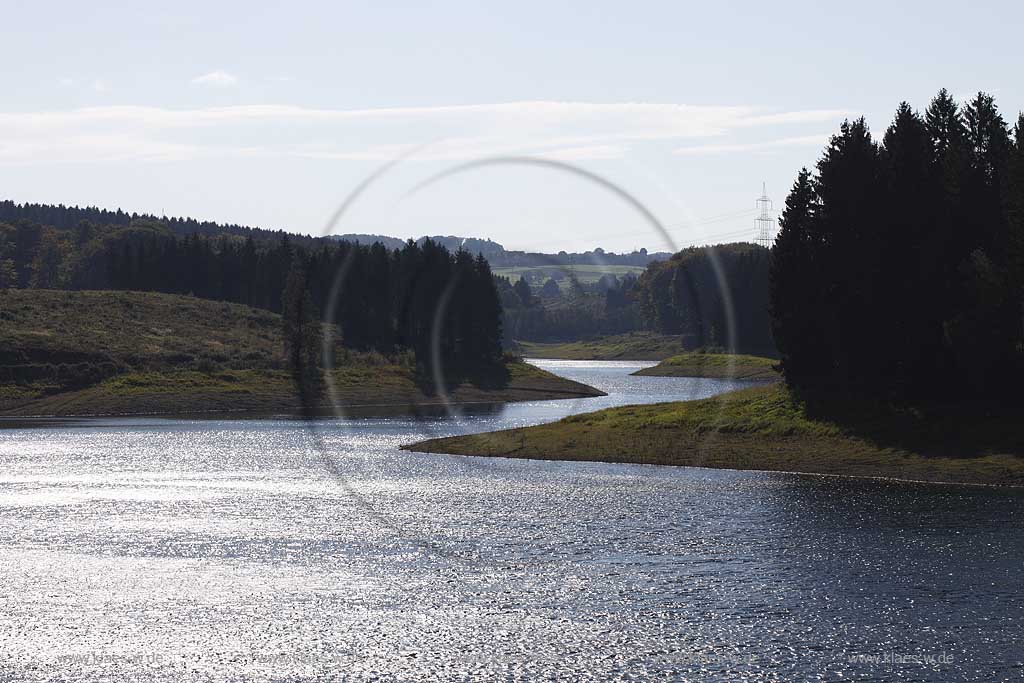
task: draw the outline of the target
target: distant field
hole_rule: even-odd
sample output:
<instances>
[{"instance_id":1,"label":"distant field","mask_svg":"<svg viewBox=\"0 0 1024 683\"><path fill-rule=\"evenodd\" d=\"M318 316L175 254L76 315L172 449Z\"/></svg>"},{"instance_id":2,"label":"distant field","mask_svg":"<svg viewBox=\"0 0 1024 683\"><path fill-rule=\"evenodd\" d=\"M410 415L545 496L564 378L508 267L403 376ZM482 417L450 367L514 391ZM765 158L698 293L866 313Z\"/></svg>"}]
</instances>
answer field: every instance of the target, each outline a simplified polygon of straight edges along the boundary
<instances>
[{"instance_id":1,"label":"distant field","mask_svg":"<svg viewBox=\"0 0 1024 683\"><path fill-rule=\"evenodd\" d=\"M532 266L530 267L502 267L493 269L493 273L507 278L514 283L526 274L530 279L546 281L549 277L555 277L556 281L565 279L570 271L570 266ZM604 274L611 274L618 277L630 273L638 275L645 270L645 266L611 265L602 266L596 265L575 265L571 269L581 283L587 284L597 282ZM563 281L558 283L562 286L567 283Z\"/></svg>"},{"instance_id":2,"label":"distant field","mask_svg":"<svg viewBox=\"0 0 1024 683\"><path fill-rule=\"evenodd\" d=\"M546 358L568 360L662 360L681 352L680 337L646 332L634 332L625 334L608 336L591 340L563 343L539 343L522 341L518 342L522 356L530 358Z\"/></svg>"}]
</instances>

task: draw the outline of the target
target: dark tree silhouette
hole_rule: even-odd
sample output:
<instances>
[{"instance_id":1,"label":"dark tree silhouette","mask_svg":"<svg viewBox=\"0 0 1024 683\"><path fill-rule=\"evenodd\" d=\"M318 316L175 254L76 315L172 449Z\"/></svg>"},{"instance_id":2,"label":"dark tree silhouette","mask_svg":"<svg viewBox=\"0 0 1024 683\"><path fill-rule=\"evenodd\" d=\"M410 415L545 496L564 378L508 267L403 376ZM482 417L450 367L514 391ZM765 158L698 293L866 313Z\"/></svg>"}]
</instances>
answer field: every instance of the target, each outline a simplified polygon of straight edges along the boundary
<instances>
[{"instance_id":1,"label":"dark tree silhouette","mask_svg":"<svg viewBox=\"0 0 1024 683\"><path fill-rule=\"evenodd\" d=\"M522 305L528 307L533 304L533 296L531 288L526 279L521 277L515 284L513 287L520 300Z\"/></svg>"},{"instance_id":2,"label":"dark tree silhouette","mask_svg":"<svg viewBox=\"0 0 1024 683\"><path fill-rule=\"evenodd\" d=\"M647 326L663 334L679 335L684 348L720 349L752 353L774 353L768 310L768 250L753 244L742 243L685 249L664 262L651 263L636 283L634 296L638 299L640 312ZM727 285L731 307L730 311L720 279L720 275Z\"/></svg>"},{"instance_id":3,"label":"dark tree silhouette","mask_svg":"<svg viewBox=\"0 0 1024 683\"><path fill-rule=\"evenodd\" d=\"M285 282L282 298L282 320L286 362L291 373L304 410L311 410L318 406L323 392L323 379L321 370L322 340L320 317L315 309L308 285L305 265L301 256L296 256L293 260Z\"/></svg>"},{"instance_id":4,"label":"dark tree silhouette","mask_svg":"<svg viewBox=\"0 0 1024 683\"><path fill-rule=\"evenodd\" d=\"M546 298L557 298L561 296L561 290L556 281L552 278L549 278L544 284L541 290L541 297Z\"/></svg>"},{"instance_id":5,"label":"dark tree silhouette","mask_svg":"<svg viewBox=\"0 0 1024 683\"><path fill-rule=\"evenodd\" d=\"M772 251L770 269L770 307L773 337L781 357L781 364L787 377L797 378L818 377L827 374L827 358L817 321L823 313L822 292L813 287L822 277L816 271L821 265L821 242L815 224L817 198L810 172L805 167L800 172L787 199L780 220L780 229Z\"/></svg>"},{"instance_id":6,"label":"dark tree silhouette","mask_svg":"<svg viewBox=\"0 0 1024 683\"><path fill-rule=\"evenodd\" d=\"M934 397L942 394L1008 395L1024 373L1024 298L1021 285L1024 248L1024 122L1019 123L1012 138L990 95L981 93L961 110L945 90L941 90L922 117L902 102L879 147L873 142L863 119L844 123L823 154L814 177L802 170L790 193L772 255L770 312L787 382L796 389L862 393L889 398Z\"/></svg>"}]
</instances>

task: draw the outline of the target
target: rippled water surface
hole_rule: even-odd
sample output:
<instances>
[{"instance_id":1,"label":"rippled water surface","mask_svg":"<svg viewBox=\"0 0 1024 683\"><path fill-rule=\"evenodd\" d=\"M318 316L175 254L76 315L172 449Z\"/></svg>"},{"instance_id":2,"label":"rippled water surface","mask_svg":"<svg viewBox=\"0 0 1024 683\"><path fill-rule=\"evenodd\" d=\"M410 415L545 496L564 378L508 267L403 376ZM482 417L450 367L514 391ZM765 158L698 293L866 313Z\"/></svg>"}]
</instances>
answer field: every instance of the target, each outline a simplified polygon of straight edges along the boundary
<instances>
[{"instance_id":1,"label":"rippled water surface","mask_svg":"<svg viewBox=\"0 0 1024 683\"><path fill-rule=\"evenodd\" d=\"M0 430L0 675L9 680L622 680L1020 680L1024 671L1024 495L1016 491L699 469L472 458L404 453L397 446L427 437L529 424L612 405L708 396L735 386L723 381L628 376L644 363L548 362L543 366L606 390L609 397L515 405L454 419L370 418L319 422L315 433L295 420L95 420L54 427Z\"/></svg>"}]
</instances>

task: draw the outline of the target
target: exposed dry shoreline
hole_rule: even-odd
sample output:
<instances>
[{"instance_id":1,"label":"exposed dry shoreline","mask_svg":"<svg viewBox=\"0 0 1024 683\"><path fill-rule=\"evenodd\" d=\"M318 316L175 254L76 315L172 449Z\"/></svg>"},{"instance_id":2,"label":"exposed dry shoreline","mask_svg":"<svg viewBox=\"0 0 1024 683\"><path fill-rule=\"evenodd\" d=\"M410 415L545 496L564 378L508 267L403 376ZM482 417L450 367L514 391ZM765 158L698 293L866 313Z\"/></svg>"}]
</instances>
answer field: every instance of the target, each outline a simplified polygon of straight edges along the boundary
<instances>
[{"instance_id":1,"label":"exposed dry shoreline","mask_svg":"<svg viewBox=\"0 0 1024 683\"><path fill-rule=\"evenodd\" d=\"M36 417L43 418L99 416L237 414L279 414L297 413L302 410L291 380L286 372L265 370L228 370L209 374L192 371L124 374L113 377L93 387L36 398L0 410L0 417ZM322 406L326 415L335 407L368 409L377 408L387 411L417 412L445 405L445 398L431 388L418 384L410 370L399 365L349 367L333 373L337 404L325 399ZM524 401L590 397L604 395L599 390L558 376L523 362L506 363L509 377L502 386L479 386L470 382L462 382L446 388L447 400L454 404L491 404Z\"/></svg>"}]
</instances>

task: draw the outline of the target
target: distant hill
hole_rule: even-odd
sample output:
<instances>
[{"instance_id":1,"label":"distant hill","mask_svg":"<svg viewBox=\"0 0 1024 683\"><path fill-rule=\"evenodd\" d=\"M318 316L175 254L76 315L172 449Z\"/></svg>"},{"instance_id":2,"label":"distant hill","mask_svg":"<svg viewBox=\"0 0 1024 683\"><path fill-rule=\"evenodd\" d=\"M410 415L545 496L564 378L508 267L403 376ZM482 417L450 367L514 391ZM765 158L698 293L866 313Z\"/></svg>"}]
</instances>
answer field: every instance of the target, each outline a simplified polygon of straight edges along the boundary
<instances>
[{"instance_id":1,"label":"distant hill","mask_svg":"<svg viewBox=\"0 0 1024 683\"><path fill-rule=\"evenodd\" d=\"M347 241L369 245L379 242L389 250L402 248L406 241L402 239L383 235L350 233L352 234L332 235L331 238L340 241Z\"/></svg>"},{"instance_id":2,"label":"distant hill","mask_svg":"<svg viewBox=\"0 0 1024 683\"><path fill-rule=\"evenodd\" d=\"M484 239L449 236L432 235L418 238L416 242L421 244L428 238L453 252L457 251L461 248L475 255L481 253L490 261L492 257L500 256L506 253L502 245L488 239ZM405 244L406 240L389 236L373 234L359 234L351 233L331 237L340 241L358 242L364 244L371 244L379 242L389 249L400 249Z\"/></svg>"},{"instance_id":3,"label":"distant hill","mask_svg":"<svg viewBox=\"0 0 1024 683\"><path fill-rule=\"evenodd\" d=\"M326 237L231 224L202 221L187 217L167 217L88 207L24 203L20 204L10 200L0 201L0 223L12 224L23 221L51 227L61 230L76 230L82 222L103 226L111 225L125 227L142 224L160 225L179 237L196 234L208 237L227 235L261 241L279 241L285 236L294 243L299 244L315 242L326 239L343 240L368 244L379 242L389 249L400 249L407 240L384 235L355 233ZM507 250L501 244L489 239L458 236L431 235L418 238L419 243L428 238L454 252L461 248L473 254L483 253L493 268L525 268L592 265L601 266L626 266L645 267L649 262L668 259L672 254L665 252L650 253L645 249L623 254L605 251L598 247L589 251L548 253Z\"/></svg>"},{"instance_id":4,"label":"distant hill","mask_svg":"<svg viewBox=\"0 0 1024 683\"><path fill-rule=\"evenodd\" d=\"M511 269L516 268L522 269L567 266L634 266L642 270L649 262L668 259L672 255L667 252L649 252L645 249L619 254L599 248L584 252L568 252L548 253L508 250L502 245L492 240L468 237L431 235L417 238L416 242L421 243L428 238L454 252L461 248L473 254L482 253L493 268ZM331 237L334 239L369 244L379 242L389 249L401 248L406 240L383 235L350 233Z\"/></svg>"},{"instance_id":5,"label":"distant hill","mask_svg":"<svg viewBox=\"0 0 1024 683\"><path fill-rule=\"evenodd\" d=\"M188 218L159 216L148 214L128 213L118 209L114 211L95 207L86 207L24 203L18 204L10 200L0 201L0 223L12 223L25 221L64 230L76 229L82 221L104 226L111 225L126 227L141 222L161 224L176 235L186 235L197 234L207 236L233 235L258 239L278 239L286 233L290 239L310 239L311 236L232 224L225 224Z\"/></svg>"}]
</instances>

